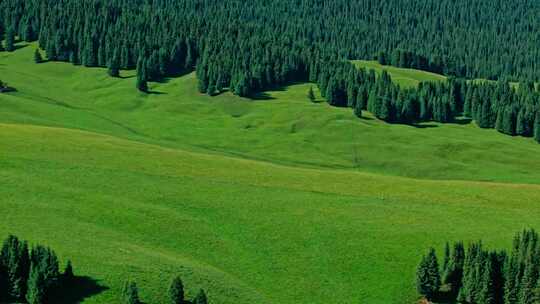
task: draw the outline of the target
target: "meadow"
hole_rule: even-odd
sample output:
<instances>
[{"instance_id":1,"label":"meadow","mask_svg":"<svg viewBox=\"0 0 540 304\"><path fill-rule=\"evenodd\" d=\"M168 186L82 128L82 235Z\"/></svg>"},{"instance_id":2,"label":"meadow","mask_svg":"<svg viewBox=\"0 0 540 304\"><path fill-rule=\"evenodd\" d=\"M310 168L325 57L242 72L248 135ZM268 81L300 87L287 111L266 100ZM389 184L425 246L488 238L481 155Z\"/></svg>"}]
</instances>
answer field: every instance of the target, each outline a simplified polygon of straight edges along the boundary
<instances>
[{"instance_id":1,"label":"meadow","mask_svg":"<svg viewBox=\"0 0 540 304\"><path fill-rule=\"evenodd\" d=\"M322 102L310 103L306 95L311 84L296 84L247 99L224 93L213 98L198 93L194 73L150 85L151 94L136 92L134 71L122 71L122 78L109 78L104 69L90 69L57 62L33 63L34 44L24 45L14 53L0 53L0 78L18 91L0 95L0 200L3 215L0 221L0 235L14 233L33 242L41 242L55 248L62 259L72 259L77 273L95 278L106 290L87 298L86 303L118 303L120 288L126 278L137 280L145 303L163 303L170 278L180 272L191 296L203 286L212 303L414 303L416 296L414 282L416 264L429 245L441 250L445 241L482 239L490 247L507 247L514 233L524 228L539 228L540 204L540 145L527 138L511 137L464 122L449 124L426 123L414 126L384 124L367 114L360 120L349 109L333 108Z\"/></svg>"}]
</instances>

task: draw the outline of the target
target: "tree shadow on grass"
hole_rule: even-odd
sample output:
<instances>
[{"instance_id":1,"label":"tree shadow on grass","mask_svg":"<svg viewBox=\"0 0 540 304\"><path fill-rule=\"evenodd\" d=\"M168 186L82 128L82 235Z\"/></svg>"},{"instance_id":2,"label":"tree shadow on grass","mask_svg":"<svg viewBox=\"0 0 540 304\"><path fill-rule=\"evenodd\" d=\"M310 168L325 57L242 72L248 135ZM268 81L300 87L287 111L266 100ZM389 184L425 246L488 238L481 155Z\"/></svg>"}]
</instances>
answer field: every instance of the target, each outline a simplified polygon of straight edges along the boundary
<instances>
[{"instance_id":1,"label":"tree shadow on grass","mask_svg":"<svg viewBox=\"0 0 540 304\"><path fill-rule=\"evenodd\" d=\"M52 302L58 304L74 304L79 303L86 299L99 294L109 289L107 286L102 285L96 280L90 277L84 276L75 276L69 284L60 290L53 300Z\"/></svg>"},{"instance_id":2,"label":"tree shadow on grass","mask_svg":"<svg viewBox=\"0 0 540 304\"><path fill-rule=\"evenodd\" d=\"M453 122L451 123L462 125L466 125L472 122L472 119L470 118L462 117L458 117L460 118L455 118Z\"/></svg>"},{"instance_id":3,"label":"tree shadow on grass","mask_svg":"<svg viewBox=\"0 0 540 304\"><path fill-rule=\"evenodd\" d=\"M271 96L271 95L266 92L258 92L253 94L252 93L249 97L250 99L257 100L273 100L277 98Z\"/></svg>"},{"instance_id":4,"label":"tree shadow on grass","mask_svg":"<svg viewBox=\"0 0 540 304\"><path fill-rule=\"evenodd\" d=\"M416 128L420 129L435 128L439 126L435 124L411 124L411 126Z\"/></svg>"}]
</instances>

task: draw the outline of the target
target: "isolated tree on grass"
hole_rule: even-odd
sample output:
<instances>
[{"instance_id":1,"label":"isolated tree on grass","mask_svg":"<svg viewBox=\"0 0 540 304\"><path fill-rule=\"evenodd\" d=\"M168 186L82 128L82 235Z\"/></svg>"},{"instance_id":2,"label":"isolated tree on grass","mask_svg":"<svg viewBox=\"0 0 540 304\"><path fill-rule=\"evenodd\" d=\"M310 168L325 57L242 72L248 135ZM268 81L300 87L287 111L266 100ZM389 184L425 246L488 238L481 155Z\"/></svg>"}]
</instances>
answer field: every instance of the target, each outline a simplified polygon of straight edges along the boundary
<instances>
[{"instance_id":1,"label":"isolated tree on grass","mask_svg":"<svg viewBox=\"0 0 540 304\"><path fill-rule=\"evenodd\" d=\"M185 296L183 283L180 277L176 276L172 281L169 290L169 294L170 304L183 304L184 302L184 298Z\"/></svg>"},{"instance_id":2,"label":"isolated tree on grass","mask_svg":"<svg viewBox=\"0 0 540 304\"><path fill-rule=\"evenodd\" d=\"M36 48L34 55L34 59L35 63L39 63L43 62L43 58L39 50L39 49Z\"/></svg>"},{"instance_id":3,"label":"isolated tree on grass","mask_svg":"<svg viewBox=\"0 0 540 304\"><path fill-rule=\"evenodd\" d=\"M123 291L123 303L128 304L139 304L141 303L139 298L138 289L136 283L131 281L127 281L125 284Z\"/></svg>"},{"instance_id":4,"label":"isolated tree on grass","mask_svg":"<svg viewBox=\"0 0 540 304\"><path fill-rule=\"evenodd\" d=\"M206 304L208 303L206 294L203 289L200 289L199 293L198 293L193 302L193 304Z\"/></svg>"},{"instance_id":5,"label":"isolated tree on grass","mask_svg":"<svg viewBox=\"0 0 540 304\"><path fill-rule=\"evenodd\" d=\"M316 99L313 89L313 87L311 86L308 91L308 95L307 93L308 98L312 103L316 101Z\"/></svg>"}]
</instances>

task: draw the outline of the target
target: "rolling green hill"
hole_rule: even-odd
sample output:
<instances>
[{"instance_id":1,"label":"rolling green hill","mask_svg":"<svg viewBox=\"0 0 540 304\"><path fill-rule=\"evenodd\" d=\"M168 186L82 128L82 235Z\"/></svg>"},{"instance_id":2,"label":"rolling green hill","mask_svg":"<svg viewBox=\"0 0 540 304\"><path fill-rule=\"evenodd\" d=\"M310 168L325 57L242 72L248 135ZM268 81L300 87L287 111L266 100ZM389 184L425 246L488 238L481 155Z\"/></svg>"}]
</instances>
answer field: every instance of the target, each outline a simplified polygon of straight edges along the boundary
<instances>
[{"instance_id":1,"label":"rolling green hill","mask_svg":"<svg viewBox=\"0 0 540 304\"><path fill-rule=\"evenodd\" d=\"M260 95L256 100L243 99L227 93L212 98L198 93L194 73L151 85L151 95L136 92L133 72L122 72L123 79L108 78L104 69L89 69L62 63L33 64L34 44L10 53L0 53L0 77L18 91L0 96L0 203L5 214L0 221L0 235L10 233L54 247L62 258L71 258L78 273L91 276L110 289L87 299L86 303L117 303L119 291L126 277L137 281L146 303L163 303L169 279L176 272L182 273L191 296L200 287L207 289L212 303L325 303L341 299L347 303L411 303L415 300L414 270L425 248L432 245L442 248L444 240L484 240L488 246L505 246L516 231L526 227L539 229L540 203L540 146L531 139L507 137L492 130L482 130L471 124L422 124L418 127L385 124L368 116L359 120L347 109L332 108L324 103L309 103L306 94L310 84L297 84Z\"/></svg>"}]
</instances>

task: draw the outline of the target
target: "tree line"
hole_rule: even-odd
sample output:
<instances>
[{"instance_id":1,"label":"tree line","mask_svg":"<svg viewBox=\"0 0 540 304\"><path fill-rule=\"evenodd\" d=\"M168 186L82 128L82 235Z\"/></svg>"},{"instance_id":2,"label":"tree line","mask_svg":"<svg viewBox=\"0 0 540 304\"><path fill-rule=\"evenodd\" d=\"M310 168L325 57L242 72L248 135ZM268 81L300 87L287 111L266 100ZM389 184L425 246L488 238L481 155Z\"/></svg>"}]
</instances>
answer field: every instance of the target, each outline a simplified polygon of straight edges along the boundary
<instances>
[{"instance_id":1,"label":"tree line","mask_svg":"<svg viewBox=\"0 0 540 304\"><path fill-rule=\"evenodd\" d=\"M48 60L65 61L89 67L107 67L109 75L118 77L121 69L137 69L137 88L143 92L149 91L148 82L196 70L199 91L211 95L227 90L241 96L250 96L262 90L297 81L309 81L317 84L322 94L332 106L350 106L359 117L363 109L390 123L414 123L424 121L452 122L460 115L470 116L482 128L494 128L508 135L534 136L540 142L539 96L531 83L540 79L540 55L537 51L537 34L540 30L540 7L537 2L528 0L507 1L423 0L356 1L338 0L330 2L309 0L244 1L178 0L91 0L87 1L19 0L0 1L0 38L5 38L5 48L11 50L15 37L28 41L38 40ZM457 77L447 83L424 83L419 88L405 89L393 84L386 72L378 76L372 71L359 71L348 60L375 57L380 61L401 66L432 70ZM457 78L499 79L497 83L471 83ZM521 80L520 90L509 89L508 80ZM38 50L33 57L36 62L44 60Z\"/></svg>"},{"instance_id":2,"label":"tree line","mask_svg":"<svg viewBox=\"0 0 540 304\"><path fill-rule=\"evenodd\" d=\"M59 266L59 261L57 255L52 249L39 245L34 246L30 248L27 242L21 240L15 236L11 235L3 242L0 254L0 302L39 304L48 303L54 303L54 300L59 292L70 284L74 277L72 265L69 260L64 271L60 273Z\"/></svg>"},{"instance_id":3,"label":"tree line","mask_svg":"<svg viewBox=\"0 0 540 304\"><path fill-rule=\"evenodd\" d=\"M512 249L508 251L494 251L486 250L481 241L470 244L466 250L462 242L455 243L452 247L447 243L445 249L443 260L441 265L433 248L422 259L417 269L417 289L420 294L429 300L436 300L457 301L457 303L478 304L540 304L540 243L538 235L534 230L528 230L518 234L514 237Z\"/></svg>"}]
</instances>

